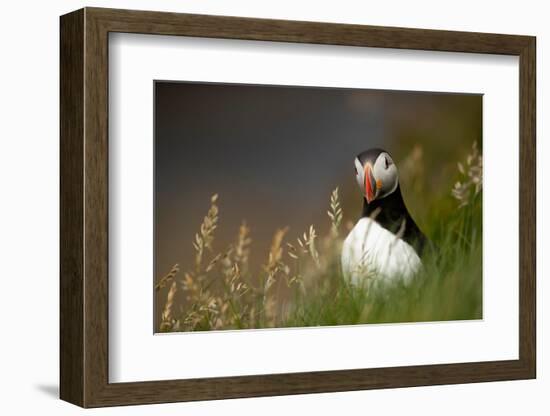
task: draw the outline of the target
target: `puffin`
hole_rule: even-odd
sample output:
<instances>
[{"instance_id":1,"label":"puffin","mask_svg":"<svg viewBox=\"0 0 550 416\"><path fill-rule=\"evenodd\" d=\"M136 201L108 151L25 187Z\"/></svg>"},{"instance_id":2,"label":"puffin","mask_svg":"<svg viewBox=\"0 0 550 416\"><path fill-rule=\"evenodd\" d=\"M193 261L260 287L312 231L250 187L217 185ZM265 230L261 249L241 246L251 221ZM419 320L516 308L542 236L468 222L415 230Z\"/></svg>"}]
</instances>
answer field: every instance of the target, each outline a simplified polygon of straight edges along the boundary
<instances>
[{"instance_id":1,"label":"puffin","mask_svg":"<svg viewBox=\"0 0 550 416\"><path fill-rule=\"evenodd\" d=\"M371 285L375 283L385 284L398 282L409 283L422 268L421 257L428 241L411 216L406 206L401 192L397 167L389 153L383 149L373 148L360 153L354 160L356 180L363 197L363 208L361 216L344 241L341 254L341 264L344 277L356 285Z\"/></svg>"}]
</instances>

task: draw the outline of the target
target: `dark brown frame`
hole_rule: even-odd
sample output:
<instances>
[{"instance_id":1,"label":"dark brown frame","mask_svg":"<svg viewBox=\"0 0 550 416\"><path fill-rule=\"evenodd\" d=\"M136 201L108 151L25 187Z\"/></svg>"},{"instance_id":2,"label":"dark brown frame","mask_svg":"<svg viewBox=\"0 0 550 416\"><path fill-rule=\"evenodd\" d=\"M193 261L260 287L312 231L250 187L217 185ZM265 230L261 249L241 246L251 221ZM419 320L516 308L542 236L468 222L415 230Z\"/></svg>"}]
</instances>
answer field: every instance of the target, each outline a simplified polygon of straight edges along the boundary
<instances>
[{"instance_id":1,"label":"dark brown frame","mask_svg":"<svg viewBox=\"0 0 550 416\"><path fill-rule=\"evenodd\" d=\"M535 273L536 223L535 63L536 43L535 37L306 22L91 8L85 8L60 17L60 58L61 211L60 356L60 395L63 400L85 407L90 407L341 391L536 378L536 277ZM109 32L118 32L358 46L509 55L519 56L520 74L520 185L519 346L519 359L515 360L331 371L128 383L108 383L108 51Z\"/></svg>"}]
</instances>

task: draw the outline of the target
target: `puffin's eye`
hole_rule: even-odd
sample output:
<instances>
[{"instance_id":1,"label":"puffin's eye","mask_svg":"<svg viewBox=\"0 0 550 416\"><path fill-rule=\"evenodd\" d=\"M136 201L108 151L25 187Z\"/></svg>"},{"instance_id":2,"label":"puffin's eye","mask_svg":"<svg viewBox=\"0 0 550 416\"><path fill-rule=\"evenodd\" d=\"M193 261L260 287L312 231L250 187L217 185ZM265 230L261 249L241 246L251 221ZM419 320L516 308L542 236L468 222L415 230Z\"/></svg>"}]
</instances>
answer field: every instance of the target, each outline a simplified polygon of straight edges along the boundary
<instances>
[{"instance_id":1,"label":"puffin's eye","mask_svg":"<svg viewBox=\"0 0 550 416\"><path fill-rule=\"evenodd\" d=\"M358 175L358 172L356 167L354 168L355 174L356 175Z\"/></svg>"},{"instance_id":2,"label":"puffin's eye","mask_svg":"<svg viewBox=\"0 0 550 416\"><path fill-rule=\"evenodd\" d=\"M385 165L385 169L389 169L387 168L392 164L391 160L389 160L387 156L384 157Z\"/></svg>"}]
</instances>

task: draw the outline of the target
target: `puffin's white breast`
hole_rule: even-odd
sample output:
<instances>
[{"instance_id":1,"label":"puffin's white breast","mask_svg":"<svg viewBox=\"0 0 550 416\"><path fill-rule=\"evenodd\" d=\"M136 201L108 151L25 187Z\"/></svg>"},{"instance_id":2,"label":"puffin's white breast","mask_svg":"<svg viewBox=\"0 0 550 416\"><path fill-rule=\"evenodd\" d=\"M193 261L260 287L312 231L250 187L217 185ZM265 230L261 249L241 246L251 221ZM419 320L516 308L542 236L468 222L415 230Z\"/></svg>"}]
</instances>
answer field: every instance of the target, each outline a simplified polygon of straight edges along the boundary
<instances>
[{"instance_id":1,"label":"puffin's white breast","mask_svg":"<svg viewBox=\"0 0 550 416\"><path fill-rule=\"evenodd\" d=\"M350 232L344 242L342 250L342 269L345 277L355 284L361 285L368 279L373 278L372 282L395 282L401 279L407 282L417 273L421 266L421 260L412 246L386 229L370 218L361 218Z\"/></svg>"}]
</instances>

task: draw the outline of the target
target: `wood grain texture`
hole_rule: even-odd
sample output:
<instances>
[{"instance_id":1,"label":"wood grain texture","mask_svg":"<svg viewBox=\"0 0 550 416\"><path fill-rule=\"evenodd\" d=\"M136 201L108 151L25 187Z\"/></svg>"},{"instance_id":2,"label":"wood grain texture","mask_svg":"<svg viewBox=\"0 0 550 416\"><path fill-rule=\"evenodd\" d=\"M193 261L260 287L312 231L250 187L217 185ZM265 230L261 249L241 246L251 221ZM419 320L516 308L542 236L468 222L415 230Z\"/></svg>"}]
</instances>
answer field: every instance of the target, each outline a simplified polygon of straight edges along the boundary
<instances>
[{"instance_id":1,"label":"wood grain texture","mask_svg":"<svg viewBox=\"0 0 550 416\"><path fill-rule=\"evenodd\" d=\"M529 42L529 37L497 34L401 28L359 25L279 20L157 12L91 8L86 9L107 31L116 32L203 37L321 44L409 49L518 55Z\"/></svg>"},{"instance_id":2,"label":"wood grain texture","mask_svg":"<svg viewBox=\"0 0 550 416\"><path fill-rule=\"evenodd\" d=\"M272 20L107 9L87 8L61 17L61 397L69 402L88 407L295 394L534 378L536 373L535 292L535 248L536 244L535 211L535 37L520 36ZM520 279L520 340L518 360L351 370L127 383L108 383L108 67L108 32L119 32L356 46L515 55L520 56Z\"/></svg>"},{"instance_id":3,"label":"wood grain texture","mask_svg":"<svg viewBox=\"0 0 550 416\"><path fill-rule=\"evenodd\" d=\"M84 81L83 77L84 63L84 12L80 10L61 19L60 26L60 204L60 398L79 405L84 405L83 380L85 370L82 353L84 345L84 323L83 306L84 302L83 279L84 232L83 225L83 199L84 191L83 182L84 160L83 156L84 102Z\"/></svg>"},{"instance_id":4,"label":"wood grain texture","mask_svg":"<svg viewBox=\"0 0 550 416\"><path fill-rule=\"evenodd\" d=\"M108 33L100 28L100 22L85 10L85 57L86 65L84 69L85 89L85 108L84 153L85 163L84 182L86 191L84 197L85 219L84 223L85 243L84 271L85 275L84 284L86 297L84 306L85 316L84 329L86 340L84 347L84 358L86 366L84 391L85 395L85 407L97 401L108 379L108 196Z\"/></svg>"},{"instance_id":5,"label":"wood grain texture","mask_svg":"<svg viewBox=\"0 0 550 416\"><path fill-rule=\"evenodd\" d=\"M519 319L520 353L520 359L528 369L532 378L536 378L536 41L533 37L520 54L520 141L519 145L520 161L520 197L519 216L520 252L519 265L520 287L519 293L520 315Z\"/></svg>"}]
</instances>

